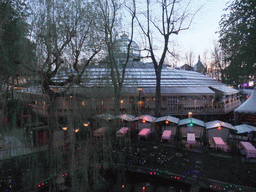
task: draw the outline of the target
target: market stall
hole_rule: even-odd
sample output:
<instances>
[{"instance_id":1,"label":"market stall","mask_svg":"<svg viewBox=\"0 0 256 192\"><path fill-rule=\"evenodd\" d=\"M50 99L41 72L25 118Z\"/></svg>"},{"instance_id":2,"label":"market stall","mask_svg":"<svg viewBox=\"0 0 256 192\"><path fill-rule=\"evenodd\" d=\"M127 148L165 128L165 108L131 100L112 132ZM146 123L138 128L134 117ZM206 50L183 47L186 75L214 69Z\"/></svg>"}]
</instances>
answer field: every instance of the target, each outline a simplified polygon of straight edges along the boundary
<instances>
[{"instance_id":1,"label":"market stall","mask_svg":"<svg viewBox=\"0 0 256 192\"><path fill-rule=\"evenodd\" d=\"M179 121L178 126L178 128L183 139L187 137L187 133L194 133L196 138L198 138L203 139L203 138L205 135L205 123L201 120L193 118L186 118L188 119L183 119Z\"/></svg>"},{"instance_id":2,"label":"market stall","mask_svg":"<svg viewBox=\"0 0 256 192\"><path fill-rule=\"evenodd\" d=\"M221 137L225 142L229 139L229 135L235 133L237 131L235 127L229 123L218 120L213 120L215 121L212 121L205 123L207 132L208 139L211 140L212 140L213 137Z\"/></svg>"},{"instance_id":3,"label":"market stall","mask_svg":"<svg viewBox=\"0 0 256 192\"><path fill-rule=\"evenodd\" d=\"M176 134L177 126L179 122L179 119L175 117L171 116L167 115L169 116L158 117L155 121L156 125L162 129L161 131L167 130L171 130L173 137Z\"/></svg>"}]
</instances>

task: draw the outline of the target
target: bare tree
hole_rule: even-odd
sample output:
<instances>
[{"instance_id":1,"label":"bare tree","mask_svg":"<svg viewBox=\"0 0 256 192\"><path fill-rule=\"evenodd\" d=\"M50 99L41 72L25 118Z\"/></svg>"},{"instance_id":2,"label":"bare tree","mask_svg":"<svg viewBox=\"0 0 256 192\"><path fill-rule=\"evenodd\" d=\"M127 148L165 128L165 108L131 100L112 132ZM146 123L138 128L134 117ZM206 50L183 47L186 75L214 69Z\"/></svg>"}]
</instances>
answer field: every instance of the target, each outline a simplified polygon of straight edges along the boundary
<instances>
[{"instance_id":1,"label":"bare tree","mask_svg":"<svg viewBox=\"0 0 256 192\"><path fill-rule=\"evenodd\" d=\"M65 97L68 92L74 85L83 86L82 77L85 70L97 54L101 49L101 37L100 33L97 29L96 17L93 13L93 4L89 1L84 1L80 0L76 1L64 1L49 0L45 1L34 1L33 8L33 12L31 20L32 29L31 34L34 41L37 47L37 54L39 65L39 69L35 71L41 79L42 92L49 97L48 121L49 131L49 144L50 158L54 157L53 140L53 134L58 124L58 98ZM68 64L73 68L66 74L67 78L64 80L59 80L58 75L62 67ZM70 131L71 137L71 147L74 151L74 142L75 138L72 130ZM52 172L56 171L54 167L50 167ZM74 169L71 169L71 174L74 174ZM71 161L75 161L73 157ZM72 166L75 162L71 162ZM71 127L74 124L70 123ZM84 62L82 64L82 58Z\"/></svg>"},{"instance_id":2,"label":"bare tree","mask_svg":"<svg viewBox=\"0 0 256 192\"><path fill-rule=\"evenodd\" d=\"M193 67L193 66L195 59L195 54L192 48L190 48L190 50L185 53L185 59L187 64L191 67Z\"/></svg>"},{"instance_id":3,"label":"bare tree","mask_svg":"<svg viewBox=\"0 0 256 192\"><path fill-rule=\"evenodd\" d=\"M134 24L135 14L135 0L133 2L132 8L126 7L129 12L130 12L131 16L130 25L131 32L130 33L131 37L127 46L123 47L124 45L117 39L118 35L118 30L119 24L118 15L121 10L121 6L117 0L113 0L109 1L109 0L102 1L98 0L97 3L100 10L99 13L102 19L102 24L105 36L105 40L104 40L106 51L106 63L110 69L110 73L113 87L114 87L114 94L115 100L114 111L116 115L119 113L121 92L123 87L125 76L126 69L131 57L131 50L133 39Z\"/></svg>"},{"instance_id":4,"label":"bare tree","mask_svg":"<svg viewBox=\"0 0 256 192\"><path fill-rule=\"evenodd\" d=\"M217 78L218 81L221 81L222 79L222 74L223 76L222 72L226 67L227 63L225 62L224 57L226 55L224 55L220 45L218 42L214 41L213 44L214 46L212 52L211 50L212 64L212 71L213 75Z\"/></svg>"},{"instance_id":5,"label":"bare tree","mask_svg":"<svg viewBox=\"0 0 256 192\"><path fill-rule=\"evenodd\" d=\"M205 49L203 53L202 62L203 64L204 62L205 67L207 67L207 63L209 63L208 58L209 60L208 56L209 58L209 53L208 49Z\"/></svg>"},{"instance_id":6,"label":"bare tree","mask_svg":"<svg viewBox=\"0 0 256 192\"><path fill-rule=\"evenodd\" d=\"M156 76L156 87L155 116L159 117L161 114L161 71L167 54L175 55L169 49L170 45L169 45L172 35L178 35L180 31L187 30L190 26L195 14L191 14L188 9L190 2L181 10L181 1L175 0L169 1L165 0L157 1L153 1L147 0L146 6L146 13L143 13L143 18L136 17L140 27L147 40L147 47L146 49L150 54L151 59L154 65L155 72ZM161 36L163 43L162 49L160 54L160 58L158 61L156 53L154 49L154 39L160 38ZM157 6L159 9L160 15L158 15L155 10ZM153 13L156 14L154 19ZM198 9L196 12L200 10ZM157 32L157 34L153 33Z\"/></svg>"}]
</instances>

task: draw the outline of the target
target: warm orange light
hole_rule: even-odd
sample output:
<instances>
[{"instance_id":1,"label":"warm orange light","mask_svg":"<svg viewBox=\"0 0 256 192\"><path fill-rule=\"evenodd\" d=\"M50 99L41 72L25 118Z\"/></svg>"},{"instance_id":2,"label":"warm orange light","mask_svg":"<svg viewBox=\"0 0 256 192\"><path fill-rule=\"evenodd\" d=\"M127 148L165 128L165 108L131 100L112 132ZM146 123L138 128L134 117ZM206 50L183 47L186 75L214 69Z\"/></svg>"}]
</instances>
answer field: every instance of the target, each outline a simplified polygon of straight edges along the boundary
<instances>
[{"instance_id":1,"label":"warm orange light","mask_svg":"<svg viewBox=\"0 0 256 192\"><path fill-rule=\"evenodd\" d=\"M121 119L121 121L124 121L124 119Z\"/></svg>"},{"instance_id":2,"label":"warm orange light","mask_svg":"<svg viewBox=\"0 0 256 192\"><path fill-rule=\"evenodd\" d=\"M90 126L89 125L89 123L84 123L83 125L86 127Z\"/></svg>"},{"instance_id":3,"label":"warm orange light","mask_svg":"<svg viewBox=\"0 0 256 192\"><path fill-rule=\"evenodd\" d=\"M24 87L12 87L16 90L20 90L25 89Z\"/></svg>"},{"instance_id":4,"label":"warm orange light","mask_svg":"<svg viewBox=\"0 0 256 192\"><path fill-rule=\"evenodd\" d=\"M139 106L142 107L144 103L143 101L138 101Z\"/></svg>"},{"instance_id":5,"label":"warm orange light","mask_svg":"<svg viewBox=\"0 0 256 192\"><path fill-rule=\"evenodd\" d=\"M65 131L67 130L67 127L65 127L61 128Z\"/></svg>"},{"instance_id":6,"label":"warm orange light","mask_svg":"<svg viewBox=\"0 0 256 192\"><path fill-rule=\"evenodd\" d=\"M221 127L218 127L218 130L221 130Z\"/></svg>"},{"instance_id":7,"label":"warm orange light","mask_svg":"<svg viewBox=\"0 0 256 192\"><path fill-rule=\"evenodd\" d=\"M145 190L145 186L143 186L143 190Z\"/></svg>"},{"instance_id":8,"label":"warm orange light","mask_svg":"<svg viewBox=\"0 0 256 192\"><path fill-rule=\"evenodd\" d=\"M73 130L77 133L79 130L80 129L77 129Z\"/></svg>"},{"instance_id":9,"label":"warm orange light","mask_svg":"<svg viewBox=\"0 0 256 192\"><path fill-rule=\"evenodd\" d=\"M142 123L146 123L146 120L142 120Z\"/></svg>"},{"instance_id":10,"label":"warm orange light","mask_svg":"<svg viewBox=\"0 0 256 192\"><path fill-rule=\"evenodd\" d=\"M169 120L168 122L166 119L165 124L169 124Z\"/></svg>"},{"instance_id":11,"label":"warm orange light","mask_svg":"<svg viewBox=\"0 0 256 192\"><path fill-rule=\"evenodd\" d=\"M122 188L124 188L124 185L122 185Z\"/></svg>"}]
</instances>

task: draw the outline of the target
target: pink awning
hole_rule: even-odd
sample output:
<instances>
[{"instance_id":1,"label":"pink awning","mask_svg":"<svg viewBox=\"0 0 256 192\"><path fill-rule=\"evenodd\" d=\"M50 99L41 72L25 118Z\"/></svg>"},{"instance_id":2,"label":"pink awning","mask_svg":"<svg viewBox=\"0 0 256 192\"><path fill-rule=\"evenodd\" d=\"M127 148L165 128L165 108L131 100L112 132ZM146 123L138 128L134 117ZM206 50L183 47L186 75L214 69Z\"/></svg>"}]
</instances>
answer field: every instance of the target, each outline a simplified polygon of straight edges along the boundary
<instances>
[{"instance_id":1,"label":"pink awning","mask_svg":"<svg viewBox=\"0 0 256 192\"><path fill-rule=\"evenodd\" d=\"M150 134L151 130L147 128L142 129L139 133L139 137L146 137Z\"/></svg>"},{"instance_id":2,"label":"pink awning","mask_svg":"<svg viewBox=\"0 0 256 192\"><path fill-rule=\"evenodd\" d=\"M128 127L122 127L121 129L116 132L116 136L118 137L122 137L126 134L128 134L126 133L130 130L129 129Z\"/></svg>"},{"instance_id":3,"label":"pink awning","mask_svg":"<svg viewBox=\"0 0 256 192\"><path fill-rule=\"evenodd\" d=\"M246 153L247 157L247 158L252 157L256 158L254 157L256 157L256 149L252 144L248 142L243 142L242 140L241 145L244 149Z\"/></svg>"},{"instance_id":4,"label":"pink awning","mask_svg":"<svg viewBox=\"0 0 256 192\"><path fill-rule=\"evenodd\" d=\"M172 134L171 130L164 130L163 134L162 135L162 139L170 140L171 134Z\"/></svg>"},{"instance_id":5,"label":"pink awning","mask_svg":"<svg viewBox=\"0 0 256 192\"><path fill-rule=\"evenodd\" d=\"M223 151L227 151L227 149L226 145L221 137L213 137L213 138L215 145L216 148L221 148L225 150Z\"/></svg>"},{"instance_id":6,"label":"pink awning","mask_svg":"<svg viewBox=\"0 0 256 192\"><path fill-rule=\"evenodd\" d=\"M190 144L195 144L196 142L195 138L195 134L193 133L187 133L187 143Z\"/></svg>"}]
</instances>

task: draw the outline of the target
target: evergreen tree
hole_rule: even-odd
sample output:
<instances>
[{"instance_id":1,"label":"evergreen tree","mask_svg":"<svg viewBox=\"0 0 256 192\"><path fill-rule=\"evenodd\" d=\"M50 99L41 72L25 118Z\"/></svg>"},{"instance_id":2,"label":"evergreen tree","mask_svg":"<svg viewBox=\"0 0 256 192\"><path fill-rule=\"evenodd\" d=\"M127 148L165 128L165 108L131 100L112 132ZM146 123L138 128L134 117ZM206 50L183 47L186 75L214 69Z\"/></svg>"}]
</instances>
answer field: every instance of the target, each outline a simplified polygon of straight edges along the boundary
<instances>
[{"instance_id":1,"label":"evergreen tree","mask_svg":"<svg viewBox=\"0 0 256 192\"><path fill-rule=\"evenodd\" d=\"M256 67L255 63L256 55L256 24L255 20L256 16L256 2L253 0L235 0L225 9L231 11L227 14L223 14L220 24L221 29L219 33L220 33L220 39L219 41L226 56L226 61L229 62L229 66L223 71L223 81L228 84L237 85L242 83L244 76L254 75Z\"/></svg>"},{"instance_id":2,"label":"evergreen tree","mask_svg":"<svg viewBox=\"0 0 256 192\"><path fill-rule=\"evenodd\" d=\"M34 56L34 46L26 36L28 31L28 25L25 20L26 18L26 14L25 7L27 7L27 4L22 3L19 1L2 1L0 4L0 78L2 83L3 81L7 85L6 94L6 100L7 98L7 94L9 90L8 89L9 85L14 85L14 80L24 72L22 68L26 65L32 65L35 63Z\"/></svg>"}]
</instances>

